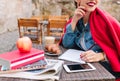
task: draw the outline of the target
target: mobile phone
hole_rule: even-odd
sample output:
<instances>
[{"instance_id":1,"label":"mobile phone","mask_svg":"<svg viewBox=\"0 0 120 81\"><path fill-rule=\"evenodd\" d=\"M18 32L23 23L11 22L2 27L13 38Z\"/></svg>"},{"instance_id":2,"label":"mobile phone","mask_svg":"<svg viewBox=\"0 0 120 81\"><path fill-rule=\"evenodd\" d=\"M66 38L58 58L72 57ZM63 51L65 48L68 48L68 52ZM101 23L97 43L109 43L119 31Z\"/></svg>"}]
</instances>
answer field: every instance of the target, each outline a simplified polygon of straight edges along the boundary
<instances>
[{"instance_id":1,"label":"mobile phone","mask_svg":"<svg viewBox=\"0 0 120 81\"><path fill-rule=\"evenodd\" d=\"M75 64L64 64L63 66L67 73L68 72L69 73L74 72L78 72L87 71L91 71L96 69L92 64L88 63L83 64L77 63Z\"/></svg>"}]
</instances>

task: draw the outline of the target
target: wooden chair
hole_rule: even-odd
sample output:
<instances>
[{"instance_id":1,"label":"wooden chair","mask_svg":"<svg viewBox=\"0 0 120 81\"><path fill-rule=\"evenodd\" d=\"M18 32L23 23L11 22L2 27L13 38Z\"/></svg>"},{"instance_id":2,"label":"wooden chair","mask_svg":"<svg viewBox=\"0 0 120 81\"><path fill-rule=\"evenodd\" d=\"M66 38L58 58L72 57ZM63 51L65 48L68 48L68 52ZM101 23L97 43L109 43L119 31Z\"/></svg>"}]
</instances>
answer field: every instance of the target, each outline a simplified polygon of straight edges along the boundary
<instances>
[{"instance_id":1,"label":"wooden chair","mask_svg":"<svg viewBox=\"0 0 120 81\"><path fill-rule=\"evenodd\" d=\"M49 36L55 36L57 41L58 40L59 40L64 33L64 28L67 22L67 20L65 19L60 19L56 20L49 20L49 23L47 31Z\"/></svg>"},{"instance_id":2,"label":"wooden chair","mask_svg":"<svg viewBox=\"0 0 120 81\"><path fill-rule=\"evenodd\" d=\"M30 37L33 42L35 42L40 43L41 41L41 34L40 30L41 30L39 25L39 21L37 19L27 18L22 18L18 19L18 27L19 33L19 37L27 36Z\"/></svg>"},{"instance_id":3,"label":"wooden chair","mask_svg":"<svg viewBox=\"0 0 120 81\"><path fill-rule=\"evenodd\" d=\"M62 19L66 19L68 22L69 18L69 15L59 15L61 16L53 15L49 15L49 20L55 20Z\"/></svg>"}]
</instances>

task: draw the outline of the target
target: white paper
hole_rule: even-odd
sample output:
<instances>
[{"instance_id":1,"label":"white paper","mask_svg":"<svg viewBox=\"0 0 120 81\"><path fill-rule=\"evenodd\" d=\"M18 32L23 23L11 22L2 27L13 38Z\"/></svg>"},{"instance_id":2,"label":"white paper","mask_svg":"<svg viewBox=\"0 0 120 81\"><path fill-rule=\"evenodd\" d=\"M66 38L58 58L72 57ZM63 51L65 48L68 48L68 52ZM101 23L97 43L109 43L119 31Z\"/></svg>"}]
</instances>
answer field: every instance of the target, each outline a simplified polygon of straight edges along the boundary
<instances>
[{"instance_id":1,"label":"white paper","mask_svg":"<svg viewBox=\"0 0 120 81\"><path fill-rule=\"evenodd\" d=\"M80 57L80 55L83 51L84 53L84 51L72 49L70 49L68 50L60 56L57 58L60 59L69 61L81 63L85 63L85 61L83 61Z\"/></svg>"}]
</instances>

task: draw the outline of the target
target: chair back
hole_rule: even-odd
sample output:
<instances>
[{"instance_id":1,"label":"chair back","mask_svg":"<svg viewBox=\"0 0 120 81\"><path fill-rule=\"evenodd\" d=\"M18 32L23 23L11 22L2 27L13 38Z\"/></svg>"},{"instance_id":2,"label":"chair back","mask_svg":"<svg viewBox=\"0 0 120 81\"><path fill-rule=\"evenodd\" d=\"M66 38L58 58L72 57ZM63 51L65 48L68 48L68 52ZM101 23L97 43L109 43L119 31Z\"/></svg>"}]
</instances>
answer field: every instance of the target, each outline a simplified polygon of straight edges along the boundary
<instances>
[{"instance_id":1,"label":"chair back","mask_svg":"<svg viewBox=\"0 0 120 81\"><path fill-rule=\"evenodd\" d=\"M37 19L27 18L22 18L18 19L18 27L19 33L19 37L27 36L31 38L33 42L34 41L39 42L40 32L39 21Z\"/></svg>"},{"instance_id":2,"label":"chair back","mask_svg":"<svg viewBox=\"0 0 120 81\"><path fill-rule=\"evenodd\" d=\"M56 41L57 39L59 42L59 40L64 33L64 28L67 22L67 20L65 19L57 19L53 20L49 20L48 31L48 35L51 36L55 36L56 37Z\"/></svg>"},{"instance_id":3,"label":"chair back","mask_svg":"<svg viewBox=\"0 0 120 81\"><path fill-rule=\"evenodd\" d=\"M50 29L51 28L62 28L63 29L67 21L68 20L63 19L59 19L57 20L49 20Z\"/></svg>"},{"instance_id":4,"label":"chair back","mask_svg":"<svg viewBox=\"0 0 120 81\"><path fill-rule=\"evenodd\" d=\"M35 19L26 19L20 18L22 19L18 19L18 27L24 26L29 27L38 27L38 21Z\"/></svg>"}]
</instances>

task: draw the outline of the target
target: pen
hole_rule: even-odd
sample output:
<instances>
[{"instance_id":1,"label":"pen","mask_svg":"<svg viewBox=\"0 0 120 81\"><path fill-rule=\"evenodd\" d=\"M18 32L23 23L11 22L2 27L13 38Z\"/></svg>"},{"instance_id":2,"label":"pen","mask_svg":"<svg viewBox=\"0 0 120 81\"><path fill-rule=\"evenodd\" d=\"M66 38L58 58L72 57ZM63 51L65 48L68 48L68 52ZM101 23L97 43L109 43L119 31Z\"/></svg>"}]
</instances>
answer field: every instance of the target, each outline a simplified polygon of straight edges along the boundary
<instances>
[{"instance_id":1,"label":"pen","mask_svg":"<svg viewBox=\"0 0 120 81\"><path fill-rule=\"evenodd\" d=\"M92 49L96 44L95 42L87 51Z\"/></svg>"}]
</instances>

